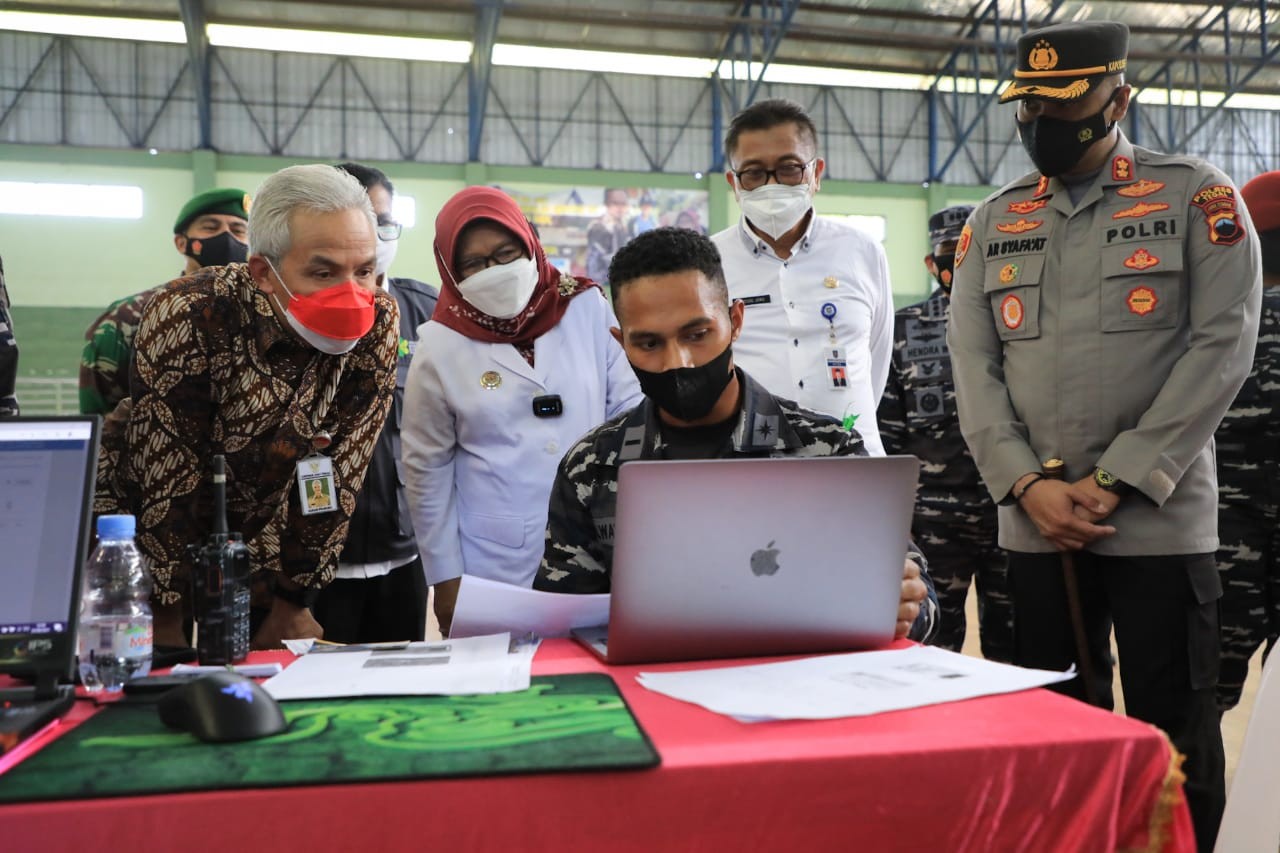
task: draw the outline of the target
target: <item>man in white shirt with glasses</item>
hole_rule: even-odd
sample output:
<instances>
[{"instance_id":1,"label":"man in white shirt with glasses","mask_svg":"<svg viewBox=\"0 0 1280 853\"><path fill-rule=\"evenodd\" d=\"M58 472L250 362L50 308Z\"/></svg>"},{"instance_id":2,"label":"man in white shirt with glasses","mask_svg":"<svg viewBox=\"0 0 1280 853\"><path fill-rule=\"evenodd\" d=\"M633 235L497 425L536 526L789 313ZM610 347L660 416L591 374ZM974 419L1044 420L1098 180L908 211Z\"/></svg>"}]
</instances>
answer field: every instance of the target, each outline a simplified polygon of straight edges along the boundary
<instances>
[{"instance_id":1,"label":"man in white shirt with glasses","mask_svg":"<svg viewBox=\"0 0 1280 853\"><path fill-rule=\"evenodd\" d=\"M722 257L731 299L743 301L749 319L735 348L735 361L779 396L838 419L861 435L869 454L884 454L876 422L876 410L886 382L892 353L894 308L887 261L882 247L868 235L840 221L816 216L812 197L819 190L825 163L817 154L817 134L813 122L798 104L775 98L753 104L734 116L725 140L726 176L742 212L740 222L712 237Z\"/></svg>"}]
</instances>

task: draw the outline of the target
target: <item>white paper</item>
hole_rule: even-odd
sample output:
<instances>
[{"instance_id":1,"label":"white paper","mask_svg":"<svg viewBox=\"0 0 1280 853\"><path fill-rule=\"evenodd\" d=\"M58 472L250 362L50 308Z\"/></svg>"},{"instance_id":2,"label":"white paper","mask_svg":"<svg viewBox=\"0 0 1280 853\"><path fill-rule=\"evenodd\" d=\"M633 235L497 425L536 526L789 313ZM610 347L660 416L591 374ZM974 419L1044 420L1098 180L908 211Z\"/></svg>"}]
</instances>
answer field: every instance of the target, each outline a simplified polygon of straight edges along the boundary
<instances>
[{"instance_id":1,"label":"white paper","mask_svg":"<svg viewBox=\"0 0 1280 853\"><path fill-rule=\"evenodd\" d=\"M240 664L230 667L236 673L252 678L266 678L279 674L283 669L282 665L276 661L270 663ZM180 663L171 667L171 673L176 674L214 673L227 671L229 667L223 666L206 665L202 666Z\"/></svg>"},{"instance_id":2,"label":"white paper","mask_svg":"<svg viewBox=\"0 0 1280 853\"><path fill-rule=\"evenodd\" d=\"M450 637L469 637L508 631L514 636L528 635L543 638L568 636L572 629L593 627L607 624L609 614L609 594L580 595L540 591L463 574L454 612Z\"/></svg>"},{"instance_id":3,"label":"white paper","mask_svg":"<svg viewBox=\"0 0 1280 853\"><path fill-rule=\"evenodd\" d=\"M276 700L385 695L441 695L488 694L523 690L529 688L532 653L523 650L509 655L510 635L504 634L431 643L411 643L406 648L381 650L345 650L340 646L317 646L262 685Z\"/></svg>"},{"instance_id":4,"label":"white paper","mask_svg":"<svg viewBox=\"0 0 1280 853\"><path fill-rule=\"evenodd\" d=\"M1074 670L1063 673L1022 668L962 655L934 647L917 646L906 649L833 655L761 665L663 673L640 672L636 681L650 690L749 722L776 719L825 719L873 714L1028 689L1075 678Z\"/></svg>"}]
</instances>

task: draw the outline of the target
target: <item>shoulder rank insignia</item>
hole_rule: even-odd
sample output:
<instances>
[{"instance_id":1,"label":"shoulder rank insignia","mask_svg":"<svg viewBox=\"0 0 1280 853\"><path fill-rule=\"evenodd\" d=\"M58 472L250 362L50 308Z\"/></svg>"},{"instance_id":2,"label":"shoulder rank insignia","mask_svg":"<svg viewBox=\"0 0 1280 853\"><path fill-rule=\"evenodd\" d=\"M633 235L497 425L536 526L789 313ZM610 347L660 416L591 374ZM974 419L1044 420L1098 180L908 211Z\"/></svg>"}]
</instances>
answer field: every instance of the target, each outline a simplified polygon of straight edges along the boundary
<instances>
[{"instance_id":1,"label":"shoulder rank insignia","mask_svg":"<svg viewBox=\"0 0 1280 853\"><path fill-rule=\"evenodd\" d=\"M954 267L958 269L964 260L971 243L972 234L972 230L970 225L966 223L959 238L955 254Z\"/></svg>"},{"instance_id":2,"label":"shoulder rank insignia","mask_svg":"<svg viewBox=\"0 0 1280 853\"><path fill-rule=\"evenodd\" d=\"M1022 234L1037 229L1043 225L1043 220L1027 220L1021 218L1013 223L998 223L995 228L1003 233Z\"/></svg>"},{"instance_id":3,"label":"shoulder rank insignia","mask_svg":"<svg viewBox=\"0 0 1280 853\"><path fill-rule=\"evenodd\" d=\"M1049 203L1047 199L1039 199L1016 202L1011 202L1008 207L1008 212L1023 215L1032 213L1046 207Z\"/></svg>"},{"instance_id":4,"label":"shoulder rank insignia","mask_svg":"<svg viewBox=\"0 0 1280 853\"><path fill-rule=\"evenodd\" d=\"M1124 266L1134 270L1143 271L1159 264L1161 259L1151 254L1144 248L1138 248L1135 253L1124 261Z\"/></svg>"},{"instance_id":5,"label":"shoulder rank insignia","mask_svg":"<svg viewBox=\"0 0 1280 853\"><path fill-rule=\"evenodd\" d=\"M1115 156L1112 161L1112 180L1117 181L1128 181L1132 179L1133 170L1131 160L1123 156Z\"/></svg>"},{"instance_id":6,"label":"shoulder rank insignia","mask_svg":"<svg viewBox=\"0 0 1280 853\"><path fill-rule=\"evenodd\" d=\"M1048 188L1049 182L1049 178L1043 175L1041 175L1038 182L1037 182L1033 196L1037 198L1045 194Z\"/></svg>"},{"instance_id":7,"label":"shoulder rank insignia","mask_svg":"<svg viewBox=\"0 0 1280 853\"><path fill-rule=\"evenodd\" d=\"M1233 245L1244 238L1246 230L1238 223L1234 189L1228 185L1216 185L1201 189L1191 198L1191 204L1204 210L1209 230L1209 239L1211 244L1223 246Z\"/></svg>"},{"instance_id":8,"label":"shoulder rank insignia","mask_svg":"<svg viewBox=\"0 0 1280 853\"><path fill-rule=\"evenodd\" d=\"M1117 194L1129 198L1138 198L1148 196L1165 188L1166 184L1162 182L1151 181L1144 178L1128 186L1123 187L1116 190Z\"/></svg>"},{"instance_id":9,"label":"shoulder rank insignia","mask_svg":"<svg viewBox=\"0 0 1280 853\"><path fill-rule=\"evenodd\" d=\"M1129 312L1142 316L1154 311L1159 300L1155 292L1146 286L1139 286L1130 291L1126 300Z\"/></svg>"},{"instance_id":10,"label":"shoulder rank insignia","mask_svg":"<svg viewBox=\"0 0 1280 853\"><path fill-rule=\"evenodd\" d=\"M1011 330L1019 329L1025 318L1023 303L1017 295L1009 294L1001 302L1000 308L1002 320L1007 328Z\"/></svg>"},{"instance_id":11,"label":"shoulder rank insignia","mask_svg":"<svg viewBox=\"0 0 1280 853\"><path fill-rule=\"evenodd\" d=\"M1131 207L1117 212L1113 214L1113 219L1138 218L1145 216L1150 213L1169 210L1170 204L1157 202L1153 203L1139 202Z\"/></svg>"}]
</instances>

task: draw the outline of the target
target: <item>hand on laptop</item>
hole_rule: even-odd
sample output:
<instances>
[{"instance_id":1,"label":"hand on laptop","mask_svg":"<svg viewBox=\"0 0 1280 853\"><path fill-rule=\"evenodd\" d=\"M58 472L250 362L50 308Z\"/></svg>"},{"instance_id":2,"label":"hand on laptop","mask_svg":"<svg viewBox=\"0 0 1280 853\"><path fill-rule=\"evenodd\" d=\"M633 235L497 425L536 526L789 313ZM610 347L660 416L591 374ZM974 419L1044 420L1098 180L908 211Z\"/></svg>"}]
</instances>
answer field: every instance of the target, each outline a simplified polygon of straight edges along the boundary
<instances>
[{"instance_id":1,"label":"hand on laptop","mask_svg":"<svg viewBox=\"0 0 1280 853\"><path fill-rule=\"evenodd\" d=\"M928 594L927 587L920 577L921 573L920 566L912 560L908 559L904 561L904 568L897 622L895 629L895 640L906 637L912 625L919 614L923 603Z\"/></svg>"}]
</instances>

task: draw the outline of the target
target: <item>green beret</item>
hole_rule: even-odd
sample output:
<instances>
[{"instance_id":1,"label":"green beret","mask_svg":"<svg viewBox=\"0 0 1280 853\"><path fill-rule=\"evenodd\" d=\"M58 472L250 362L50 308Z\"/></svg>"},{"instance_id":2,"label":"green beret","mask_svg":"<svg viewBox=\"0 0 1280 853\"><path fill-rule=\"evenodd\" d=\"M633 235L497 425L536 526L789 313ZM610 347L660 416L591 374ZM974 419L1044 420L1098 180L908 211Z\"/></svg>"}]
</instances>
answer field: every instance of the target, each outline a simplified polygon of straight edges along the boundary
<instances>
[{"instance_id":1,"label":"green beret","mask_svg":"<svg viewBox=\"0 0 1280 853\"><path fill-rule=\"evenodd\" d=\"M1120 22L1100 21L1057 24L1024 33L1017 41L1017 66L1012 79L1000 95L1000 103L1031 98L1061 102L1076 101L1086 96L1107 76L1123 73L1126 69L1129 35L1128 27Z\"/></svg>"},{"instance_id":2,"label":"green beret","mask_svg":"<svg viewBox=\"0 0 1280 853\"><path fill-rule=\"evenodd\" d=\"M188 225L199 216L207 214L223 214L235 216L247 220L251 204L250 196L241 189L229 188L207 190L194 196L182 207L174 226L174 234L183 233Z\"/></svg>"}]
</instances>

